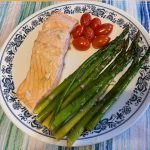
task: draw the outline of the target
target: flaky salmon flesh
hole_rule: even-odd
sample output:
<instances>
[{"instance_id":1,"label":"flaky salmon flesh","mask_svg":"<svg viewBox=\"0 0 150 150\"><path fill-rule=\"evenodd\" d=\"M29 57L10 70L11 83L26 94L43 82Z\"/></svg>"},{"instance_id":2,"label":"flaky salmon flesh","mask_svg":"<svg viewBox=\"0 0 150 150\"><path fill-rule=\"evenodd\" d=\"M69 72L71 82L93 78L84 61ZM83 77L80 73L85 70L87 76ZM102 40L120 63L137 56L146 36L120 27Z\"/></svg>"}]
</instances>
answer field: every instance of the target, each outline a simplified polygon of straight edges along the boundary
<instances>
[{"instance_id":1,"label":"flaky salmon flesh","mask_svg":"<svg viewBox=\"0 0 150 150\"><path fill-rule=\"evenodd\" d=\"M63 67L65 55L69 46L70 42L70 33L74 27L77 23L77 20L73 18L62 13L55 13L49 17L43 24L42 29L38 34L37 38L34 43L34 45L32 49L32 53L30 63L30 67L27 74L26 78L24 80L20 85L16 93L19 100L21 101L32 111L39 101L40 101L51 92L51 90L55 88L57 85L60 78Z\"/></svg>"}]
</instances>

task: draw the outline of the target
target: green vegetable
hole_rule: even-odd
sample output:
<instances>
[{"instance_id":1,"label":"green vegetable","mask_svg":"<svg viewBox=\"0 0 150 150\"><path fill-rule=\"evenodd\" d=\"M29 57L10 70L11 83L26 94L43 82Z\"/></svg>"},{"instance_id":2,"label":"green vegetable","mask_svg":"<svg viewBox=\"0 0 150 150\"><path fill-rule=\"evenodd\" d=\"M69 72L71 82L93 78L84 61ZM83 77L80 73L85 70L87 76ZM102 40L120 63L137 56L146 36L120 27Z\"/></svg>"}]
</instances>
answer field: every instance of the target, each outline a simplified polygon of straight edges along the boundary
<instances>
[{"instance_id":1,"label":"green vegetable","mask_svg":"<svg viewBox=\"0 0 150 150\"><path fill-rule=\"evenodd\" d=\"M52 113L50 114L49 115L42 123L42 125L48 128L49 126L49 124L53 114Z\"/></svg>"},{"instance_id":2,"label":"green vegetable","mask_svg":"<svg viewBox=\"0 0 150 150\"><path fill-rule=\"evenodd\" d=\"M47 107L43 110L36 116L36 120L41 123L42 122L45 120L54 109L57 103L57 101L53 101L49 103Z\"/></svg>"}]
</instances>

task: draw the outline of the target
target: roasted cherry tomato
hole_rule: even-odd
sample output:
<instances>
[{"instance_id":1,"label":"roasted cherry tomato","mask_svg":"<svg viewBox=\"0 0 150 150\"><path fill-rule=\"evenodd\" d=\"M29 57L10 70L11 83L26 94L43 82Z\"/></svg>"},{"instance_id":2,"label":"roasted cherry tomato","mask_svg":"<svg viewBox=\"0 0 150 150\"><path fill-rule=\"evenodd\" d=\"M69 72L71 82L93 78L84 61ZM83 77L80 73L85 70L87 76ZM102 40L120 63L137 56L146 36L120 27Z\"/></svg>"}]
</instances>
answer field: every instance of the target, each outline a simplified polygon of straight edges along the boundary
<instances>
[{"instance_id":1,"label":"roasted cherry tomato","mask_svg":"<svg viewBox=\"0 0 150 150\"><path fill-rule=\"evenodd\" d=\"M84 26L80 25L78 25L73 29L72 34L73 38L74 38L82 36L84 30Z\"/></svg>"},{"instance_id":2,"label":"roasted cherry tomato","mask_svg":"<svg viewBox=\"0 0 150 150\"><path fill-rule=\"evenodd\" d=\"M72 42L74 47L78 50L84 51L89 49L90 48L90 44L89 40L84 37L78 37L74 39L73 42Z\"/></svg>"},{"instance_id":3,"label":"roasted cherry tomato","mask_svg":"<svg viewBox=\"0 0 150 150\"><path fill-rule=\"evenodd\" d=\"M81 25L85 26L89 26L91 19L91 15L88 13L84 13L81 17L80 21Z\"/></svg>"},{"instance_id":4,"label":"roasted cherry tomato","mask_svg":"<svg viewBox=\"0 0 150 150\"><path fill-rule=\"evenodd\" d=\"M94 32L92 28L88 27L86 27L83 33L84 37L86 38L90 41L92 41L92 40L94 37Z\"/></svg>"},{"instance_id":5,"label":"roasted cherry tomato","mask_svg":"<svg viewBox=\"0 0 150 150\"><path fill-rule=\"evenodd\" d=\"M95 30L93 31L95 31L95 35L98 35L96 36L101 35L105 35L103 34L107 35L111 33L113 28L113 25L109 23L104 23L106 24L103 24L99 26L97 26Z\"/></svg>"},{"instance_id":6,"label":"roasted cherry tomato","mask_svg":"<svg viewBox=\"0 0 150 150\"><path fill-rule=\"evenodd\" d=\"M90 27L94 30L95 30L97 26L101 25L101 20L98 18L93 18L90 23Z\"/></svg>"},{"instance_id":7,"label":"roasted cherry tomato","mask_svg":"<svg viewBox=\"0 0 150 150\"><path fill-rule=\"evenodd\" d=\"M110 40L110 39L111 38L106 35L101 35L97 36L93 39L92 44L93 47L97 49L102 47L108 44Z\"/></svg>"}]
</instances>

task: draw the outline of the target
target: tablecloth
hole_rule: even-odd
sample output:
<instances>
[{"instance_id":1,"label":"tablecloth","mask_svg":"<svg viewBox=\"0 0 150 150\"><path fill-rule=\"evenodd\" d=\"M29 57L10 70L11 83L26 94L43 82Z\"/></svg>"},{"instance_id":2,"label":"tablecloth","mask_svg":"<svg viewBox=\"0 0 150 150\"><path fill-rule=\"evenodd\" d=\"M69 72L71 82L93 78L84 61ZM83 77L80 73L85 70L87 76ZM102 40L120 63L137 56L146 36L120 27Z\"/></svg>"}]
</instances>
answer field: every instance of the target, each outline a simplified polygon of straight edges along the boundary
<instances>
[{"instance_id":1,"label":"tablecloth","mask_svg":"<svg viewBox=\"0 0 150 150\"><path fill-rule=\"evenodd\" d=\"M130 128L121 134L113 138L95 145L71 148L72 149L95 150L150 150L150 106L140 119ZM0 106L0 150L57 150L62 150L66 148L64 147L47 144L25 134L12 123L7 117ZM54 2L48 1L50 2L0 2L0 48L4 42L13 29L23 20L28 16L37 11L47 6L52 5L56 3L61 3L59 2ZM150 33L150 1L130 0L102 0L101 2L109 4L119 8L126 11L131 15L135 17L145 28Z\"/></svg>"}]
</instances>

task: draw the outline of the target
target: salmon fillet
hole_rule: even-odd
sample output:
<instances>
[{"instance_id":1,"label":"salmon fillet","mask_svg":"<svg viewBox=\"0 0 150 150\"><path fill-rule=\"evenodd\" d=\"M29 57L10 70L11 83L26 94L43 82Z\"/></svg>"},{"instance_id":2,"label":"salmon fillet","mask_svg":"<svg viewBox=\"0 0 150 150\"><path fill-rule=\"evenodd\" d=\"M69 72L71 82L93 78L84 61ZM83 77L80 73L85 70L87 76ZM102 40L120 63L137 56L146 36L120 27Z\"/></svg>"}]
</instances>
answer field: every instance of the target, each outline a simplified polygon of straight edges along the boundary
<instances>
[{"instance_id":1,"label":"salmon fillet","mask_svg":"<svg viewBox=\"0 0 150 150\"><path fill-rule=\"evenodd\" d=\"M32 53L30 63L30 67L26 77L17 90L16 94L20 101L21 101L31 110L33 110L36 105L39 101L50 93L53 88L57 85L60 78L64 62L64 58L68 48L70 41L70 33L72 29L73 29L77 22L75 19L62 13L55 13L46 20L43 24L42 29L38 34L37 38L34 43L34 45L32 49Z\"/></svg>"}]
</instances>

